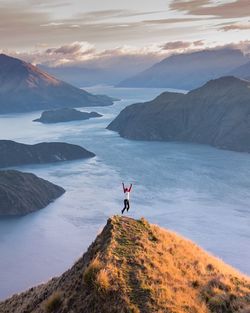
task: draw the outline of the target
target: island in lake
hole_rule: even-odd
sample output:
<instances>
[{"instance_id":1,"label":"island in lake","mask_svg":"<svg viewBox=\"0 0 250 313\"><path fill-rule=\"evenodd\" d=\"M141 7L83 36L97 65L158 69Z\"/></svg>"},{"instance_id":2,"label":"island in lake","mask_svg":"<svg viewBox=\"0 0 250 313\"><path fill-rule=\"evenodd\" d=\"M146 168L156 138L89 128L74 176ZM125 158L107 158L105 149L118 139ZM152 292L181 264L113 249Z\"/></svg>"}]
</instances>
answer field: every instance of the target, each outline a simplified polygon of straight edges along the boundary
<instances>
[{"instance_id":1,"label":"island in lake","mask_svg":"<svg viewBox=\"0 0 250 313\"><path fill-rule=\"evenodd\" d=\"M9 140L0 140L0 167L7 167L21 165L50 163L80 159L91 158L96 155L80 146L72 144L60 142L45 142L32 145L24 144Z\"/></svg>"},{"instance_id":2,"label":"island in lake","mask_svg":"<svg viewBox=\"0 0 250 313\"><path fill-rule=\"evenodd\" d=\"M45 124L56 123L67 122L72 121L87 120L93 118L102 117L102 115L96 112L89 112L91 113L86 112L82 112L78 110L69 108L63 108L61 109L44 111L41 116L40 118L34 120L34 122L40 122Z\"/></svg>"},{"instance_id":3,"label":"island in lake","mask_svg":"<svg viewBox=\"0 0 250 313\"><path fill-rule=\"evenodd\" d=\"M45 207L50 203L62 195L66 191L61 187L56 185L33 174L29 173L24 173L19 171L13 170L5 170L0 172L0 217L15 216L25 215L32 212L39 210Z\"/></svg>"}]
</instances>

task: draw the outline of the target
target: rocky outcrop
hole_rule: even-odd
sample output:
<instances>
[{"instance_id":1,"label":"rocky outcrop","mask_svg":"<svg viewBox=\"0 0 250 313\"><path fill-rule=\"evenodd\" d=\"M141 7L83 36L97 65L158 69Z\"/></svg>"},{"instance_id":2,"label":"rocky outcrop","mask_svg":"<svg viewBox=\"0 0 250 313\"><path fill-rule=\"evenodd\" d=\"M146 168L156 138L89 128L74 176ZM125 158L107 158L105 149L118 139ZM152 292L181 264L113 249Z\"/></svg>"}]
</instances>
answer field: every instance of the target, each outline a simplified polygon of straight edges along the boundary
<instances>
[{"instance_id":1,"label":"rocky outcrop","mask_svg":"<svg viewBox=\"0 0 250 313\"><path fill-rule=\"evenodd\" d=\"M64 313L68 312L81 313L121 313L137 312L150 313L155 312L188 313L246 313L250 303L250 280L226 264L212 256L190 241L174 233L150 224L145 219L135 220L130 218L115 216L109 220L102 232L96 239L85 254L66 272L62 276L53 279L47 283L31 289L23 293L15 295L9 299L0 303L0 312L9 313L27 312L32 313L46 313L51 312Z\"/></svg>"},{"instance_id":2,"label":"rocky outcrop","mask_svg":"<svg viewBox=\"0 0 250 313\"><path fill-rule=\"evenodd\" d=\"M129 106L122 111L118 116L107 128L116 131L122 136L126 138L140 140L173 141L191 142L195 143L208 144L217 147L237 151L250 152L250 82L233 77L224 77L210 81L200 88L194 90L186 94L171 93L167 92L162 94L151 102L136 104Z\"/></svg>"},{"instance_id":3,"label":"rocky outcrop","mask_svg":"<svg viewBox=\"0 0 250 313\"><path fill-rule=\"evenodd\" d=\"M96 95L91 94L81 89L75 87L69 84L59 80L34 66L18 59L10 57L0 53L0 114L24 112L39 110L60 108L67 107L102 106L112 105L113 101L112 99L106 96Z\"/></svg>"},{"instance_id":4,"label":"rocky outcrop","mask_svg":"<svg viewBox=\"0 0 250 313\"><path fill-rule=\"evenodd\" d=\"M67 122L71 121L86 120L92 118L100 117L103 115L96 113L98 112L89 112L91 113L86 112L82 112L78 110L74 109L67 108L63 108L63 109L44 111L42 114L40 118L34 120L34 122L39 122L47 124L54 123Z\"/></svg>"},{"instance_id":5,"label":"rocky outcrop","mask_svg":"<svg viewBox=\"0 0 250 313\"><path fill-rule=\"evenodd\" d=\"M50 182L40 178L33 174L27 173L23 173L18 171L10 170L0 171L0 217L12 216L16 216L23 215L36 211L45 207L54 200L62 195L66 191L62 188Z\"/></svg>"},{"instance_id":6,"label":"rocky outcrop","mask_svg":"<svg viewBox=\"0 0 250 313\"><path fill-rule=\"evenodd\" d=\"M37 164L50 163L73 160L95 157L95 154L85 149L80 146L66 143L58 142L47 142L30 145L16 142L8 140L0 140L0 167L7 167L20 165L33 164Z\"/></svg>"}]
</instances>

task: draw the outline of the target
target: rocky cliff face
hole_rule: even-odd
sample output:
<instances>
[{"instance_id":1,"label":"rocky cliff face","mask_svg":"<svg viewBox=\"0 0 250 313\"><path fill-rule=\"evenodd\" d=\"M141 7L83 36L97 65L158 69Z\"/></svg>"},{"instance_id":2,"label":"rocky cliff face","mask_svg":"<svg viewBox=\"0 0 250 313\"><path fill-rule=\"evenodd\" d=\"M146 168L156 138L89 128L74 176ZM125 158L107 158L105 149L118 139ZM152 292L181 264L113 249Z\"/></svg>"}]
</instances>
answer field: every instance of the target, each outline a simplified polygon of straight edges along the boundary
<instances>
[{"instance_id":1,"label":"rocky cliff face","mask_svg":"<svg viewBox=\"0 0 250 313\"><path fill-rule=\"evenodd\" d=\"M62 195L65 191L64 189L45 180L38 177L33 174L27 173L23 173L18 171L10 170L0 171L0 217L7 216L15 216L24 215L36 211L45 207L54 200Z\"/></svg>"},{"instance_id":2,"label":"rocky cliff face","mask_svg":"<svg viewBox=\"0 0 250 313\"><path fill-rule=\"evenodd\" d=\"M79 261L70 269L61 276L21 294L15 295L9 299L0 303L0 311L7 313L17 313L21 312L38 313L56 312L61 313L71 312L78 313L127 313L131 312L138 313L166 312L173 313L245 313L250 304L250 280L226 264L207 253L191 242L174 233L162 229L149 223L143 219L139 220L115 216L109 220L102 232Z\"/></svg>"},{"instance_id":3,"label":"rocky cliff face","mask_svg":"<svg viewBox=\"0 0 250 313\"><path fill-rule=\"evenodd\" d=\"M114 102L112 99L106 96L93 95L85 91L57 79L53 77L34 66L18 59L10 57L0 53L0 114L33 111L54 108L70 107L93 106L103 106L110 105Z\"/></svg>"},{"instance_id":4,"label":"rocky cliff face","mask_svg":"<svg viewBox=\"0 0 250 313\"><path fill-rule=\"evenodd\" d=\"M94 157L95 154L77 145L70 144L66 143L57 142L41 143L33 145L23 144L8 140L0 140L0 167L7 167L20 165L31 164L38 164L58 162L72 160L88 158Z\"/></svg>"},{"instance_id":5,"label":"rocky cliff face","mask_svg":"<svg viewBox=\"0 0 250 313\"><path fill-rule=\"evenodd\" d=\"M68 121L86 120L92 118L100 117L103 115L101 115L96 112L89 112L91 113L86 112L82 112L75 109L65 108L61 109L55 110L44 111L39 119L36 119L33 121L47 124L51 123L70 122Z\"/></svg>"},{"instance_id":6,"label":"rocky cliff face","mask_svg":"<svg viewBox=\"0 0 250 313\"><path fill-rule=\"evenodd\" d=\"M250 152L250 82L229 76L210 81L203 86L188 93L189 94L164 93L152 101L145 103L131 105L124 109L112 123L107 128L116 131L122 136L130 139L143 140L174 141L192 142L212 145L220 148L245 152Z\"/></svg>"}]
</instances>

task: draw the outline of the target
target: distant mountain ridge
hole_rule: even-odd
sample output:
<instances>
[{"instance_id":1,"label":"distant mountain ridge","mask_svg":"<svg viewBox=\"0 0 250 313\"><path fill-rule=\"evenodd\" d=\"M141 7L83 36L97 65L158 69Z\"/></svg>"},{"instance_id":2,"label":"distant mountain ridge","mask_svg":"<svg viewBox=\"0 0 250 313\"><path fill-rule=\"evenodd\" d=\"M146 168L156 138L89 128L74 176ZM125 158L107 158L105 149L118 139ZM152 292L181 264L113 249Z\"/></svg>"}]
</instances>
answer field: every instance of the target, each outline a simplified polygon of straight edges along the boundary
<instances>
[{"instance_id":1,"label":"distant mountain ridge","mask_svg":"<svg viewBox=\"0 0 250 313\"><path fill-rule=\"evenodd\" d=\"M179 313L248 313L250 302L250 279L216 258L212 256L190 241L172 232L148 223L145 219L136 220L126 217L114 216L109 220L101 233L90 246L85 254L67 271L59 277L54 278L47 283L32 288L27 291L13 296L9 299L0 303L0 311L6 313L48 313L52 312L63 313L152 313L160 312Z\"/></svg>"},{"instance_id":2,"label":"distant mountain ridge","mask_svg":"<svg viewBox=\"0 0 250 313\"><path fill-rule=\"evenodd\" d=\"M113 100L107 96L93 95L85 91L59 80L36 67L30 64L15 58L10 57L0 53L0 114L24 112L47 109L54 108L70 107L93 106L104 106L113 104Z\"/></svg>"},{"instance_id":3,"label":"distant mountain ridge","mask_svg":"<svg viewBox=\"0 0 250 313\"><path fill-rule=\"evenodd\" d=\"M250 59L239 50L226 48L228 49L208 50L202 50L202 51L172 55L157 63L150 68L136 75L121 82L116 86L120 87L138 87L171 88L189 90L199 87L208 81L226 75L234 69L248 62Z\"/></svg>"},{"instance_id":4,"label":"distant mountain ridge","mask_svg":"<svg viewBox=\"0 0 250 313\"><path fill-rule=\"evenodd\" d=\"M249 62L236 68L230 72L230 76L231 75L244 79L245 79L250 81L250 60Z\"/></svg>"},{"instance_id":5,"label":"distant mountain ridge","mask_svg":"<svg viewBox=\"0 0 250 313\"><path fill-rule=\"evenodd\" d=\"M40 178L33 174L29 173L25 173L13 170L0 170L0 217L13 216L18 216L25 215L32 212L39 210L45 207L54 200L62 195L66 191L62 188L50 182Z\"/></svg>"},{"instance_id":6,"label":"distant mountain ridge","mask_svg":"<svg viewBox=\"0 0 250 313\"><path fill-rule=\"evenodd\" d=\"M182 94L166 92L162 94L155 99L145 103L134 104L125 108L109 125L108 129L116 131L122 136L126 138L138 140L173 141L191 142L195 143L208 144L220 148L243 152L250 152L250 81L243 80L229 76L209 81L205 85L186 94Z\"/></svg>"},{"instance_id":7,"label":"distant mountain ridge","mask_svg":"<svg viewBox=\"0 0 250 313\"><path fill-rule=\"evenodd\" d=\"M96 155L80 146L72 144L60 142L44 142L32 145L20 143L14 141L8 140L0 140L0 168L22 165L33 164L39 164L60 162L65 161L82 159L94 157Z\"/></svg>"}]
</instances>

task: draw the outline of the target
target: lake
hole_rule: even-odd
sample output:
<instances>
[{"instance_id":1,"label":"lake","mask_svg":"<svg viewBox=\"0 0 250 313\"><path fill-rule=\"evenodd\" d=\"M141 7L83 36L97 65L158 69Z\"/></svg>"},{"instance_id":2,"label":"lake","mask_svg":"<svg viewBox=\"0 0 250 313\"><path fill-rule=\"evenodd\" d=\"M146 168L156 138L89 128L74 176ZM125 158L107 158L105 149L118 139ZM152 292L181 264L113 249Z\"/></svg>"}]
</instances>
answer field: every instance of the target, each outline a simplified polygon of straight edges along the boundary
<instances>
[{"instance_id":1,"label":"lake","mask_svg":"<svg viewBox=\"0 0 250 313\"><path fill-rule=\"evenodd\" d=\"M61 273L70 267L84 252L105 224L108 217L120 213L123 203L122 182L134 184L131 196L131 209L128 215L135 218L144 217L150 221L175 231L194 241L205 249L237 268L244 273L250 274L250 154L219 150L205 145L174 143L131 141L122 138L116 133L105 129L111 120L126 106L133 103L152 99L164 90L158 89L133 89L98 86L87 89L91 92L110 95L122 99L111 107L81 108L82 111L98 111L104 117L83 121L47 125L31 122L40 116L40 112L0 116L0 129L1 139L10 139L26 143L35 143L43 141L62 141L81 145L98 155L92 159L54 164L25 166L16 168L23 171L32 172L65 188L67 192L59 199L44 209L23 217L0 219L0 299L4 299L14 293L19 292Z\"/></svg>"}]
</instances>

